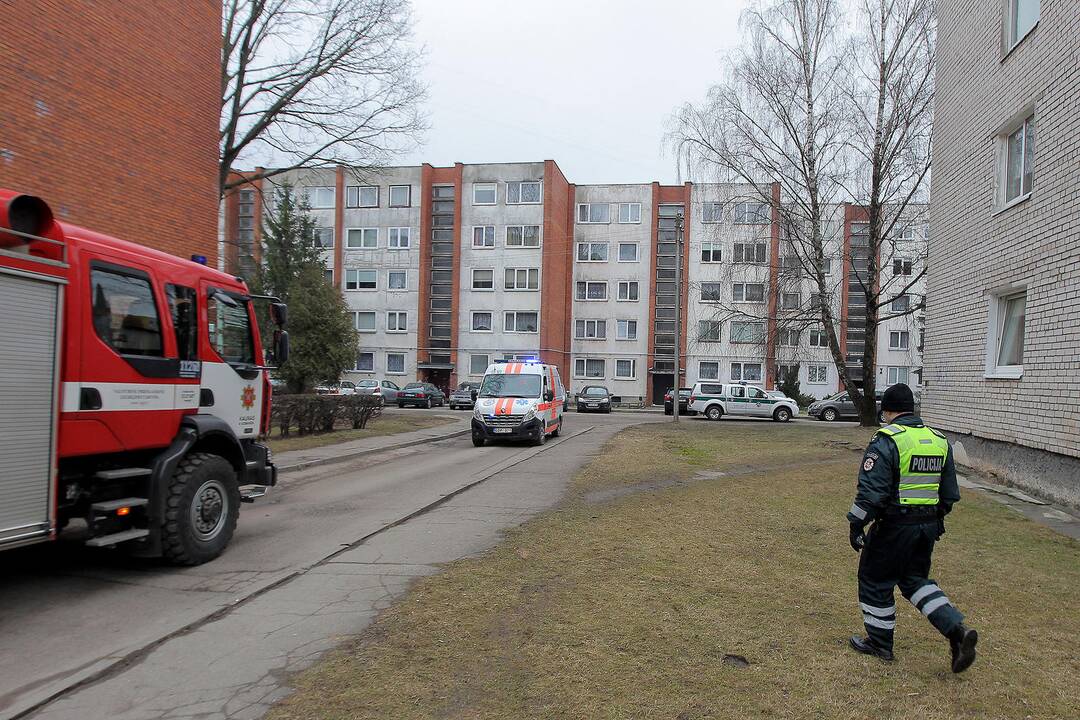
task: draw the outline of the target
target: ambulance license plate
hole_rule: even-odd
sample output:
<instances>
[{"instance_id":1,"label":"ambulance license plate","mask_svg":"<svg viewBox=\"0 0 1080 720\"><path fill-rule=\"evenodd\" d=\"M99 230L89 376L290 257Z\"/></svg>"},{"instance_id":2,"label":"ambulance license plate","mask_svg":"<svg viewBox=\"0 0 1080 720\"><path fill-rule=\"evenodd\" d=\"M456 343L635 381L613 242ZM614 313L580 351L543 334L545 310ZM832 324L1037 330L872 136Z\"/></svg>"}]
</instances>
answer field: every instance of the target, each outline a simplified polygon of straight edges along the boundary
<instances>
[{"instance_id":1,"label":"ambulance license plate","mask_svg":"<svg viewBox=\"0 0 1080 720\"><path fill-rule=\"evenodd\" d=\"M493 432L497 434L508 434L512 432L512 428L493 428Z\"/></svg>"}]
</instances>

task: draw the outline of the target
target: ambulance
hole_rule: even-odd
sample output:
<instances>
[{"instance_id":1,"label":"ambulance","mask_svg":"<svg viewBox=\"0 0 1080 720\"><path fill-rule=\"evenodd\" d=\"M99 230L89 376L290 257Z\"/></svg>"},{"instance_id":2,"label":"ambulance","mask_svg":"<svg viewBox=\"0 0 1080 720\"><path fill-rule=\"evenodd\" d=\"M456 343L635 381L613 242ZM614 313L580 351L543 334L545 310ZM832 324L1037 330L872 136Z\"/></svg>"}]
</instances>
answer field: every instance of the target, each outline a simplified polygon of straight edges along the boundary
<instances>
[{"instance_id":1,"label":"ambulance","mask_svg":"<svg viewBox=\"0 0 1080 720\"><path fill-rule=\"evenodd\" d=\"M543 445L549 437L558 437L561 431L566 400L566 392L557 367L537 361L513 361L497 362L487 368L476 399L472 423L472 441L475 446L480 447L490 440L505 439L529 440L535 445Z\"/></svg>"}]
</instances>

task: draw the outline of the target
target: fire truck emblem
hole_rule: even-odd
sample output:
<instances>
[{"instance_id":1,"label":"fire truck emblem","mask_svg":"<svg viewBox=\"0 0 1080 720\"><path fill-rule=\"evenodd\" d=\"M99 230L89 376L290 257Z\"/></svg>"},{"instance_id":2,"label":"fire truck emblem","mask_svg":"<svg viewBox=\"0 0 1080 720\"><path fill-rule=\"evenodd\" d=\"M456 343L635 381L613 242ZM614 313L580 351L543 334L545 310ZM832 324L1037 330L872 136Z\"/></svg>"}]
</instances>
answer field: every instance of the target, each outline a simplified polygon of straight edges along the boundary
<instances>
[{"instance_id":1,"label":"fire truck emblem","mask_svg":"<svg viewBox=\"0 0 1080 720\"><path fill-rule=\"evenodd\" d=\"M254 406L256 398L255 388L250 385L245 387L242 393L241 398L242 405L244 409L250 409Z\"/></svg>"}]
</instances>

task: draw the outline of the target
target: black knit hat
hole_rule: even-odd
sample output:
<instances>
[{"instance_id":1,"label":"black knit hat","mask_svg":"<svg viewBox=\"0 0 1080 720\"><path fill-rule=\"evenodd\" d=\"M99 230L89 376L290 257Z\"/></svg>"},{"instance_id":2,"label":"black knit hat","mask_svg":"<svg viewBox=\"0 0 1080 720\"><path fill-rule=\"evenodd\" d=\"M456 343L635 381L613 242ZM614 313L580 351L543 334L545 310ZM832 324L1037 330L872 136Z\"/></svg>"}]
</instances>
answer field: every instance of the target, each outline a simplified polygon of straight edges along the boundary
<instances>
[{"instance_id":1,"label":"black knit hat","mask_svg":"<svg viewBox=\"0 0 1080 720\"><path fill-rule=\"evenodd\" d=\"M889 387L884 391L881 402L881 410L885 412L914 413L914 396L909 386L903 383L899 383Z\"/></svg>"}]
</instances>

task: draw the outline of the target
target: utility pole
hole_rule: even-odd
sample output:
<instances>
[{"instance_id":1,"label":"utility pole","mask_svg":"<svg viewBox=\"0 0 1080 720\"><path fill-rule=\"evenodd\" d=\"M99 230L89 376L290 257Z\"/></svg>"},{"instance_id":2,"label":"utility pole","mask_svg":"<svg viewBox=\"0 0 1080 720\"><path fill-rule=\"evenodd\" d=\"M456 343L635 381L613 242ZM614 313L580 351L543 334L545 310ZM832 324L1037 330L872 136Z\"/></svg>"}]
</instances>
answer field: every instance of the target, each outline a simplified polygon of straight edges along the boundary
<instances>
[{"instance_id":1,"label":"utility pole","mask_svg":"<svg viewBox=\"0 0 1080 720\"><path fill-rule=\"evenodd\" d=\"M674 355L675 359L674 368L674 386L672 391L673 413L673 423L679 423L680 385L681 352L680 335L681 285L683 254L682 248L683 242L683 215L681 211L676 217L676 246L677 250L675 268L675 311L674 318L675 344Z\"/></svg>"}]
</instances>

